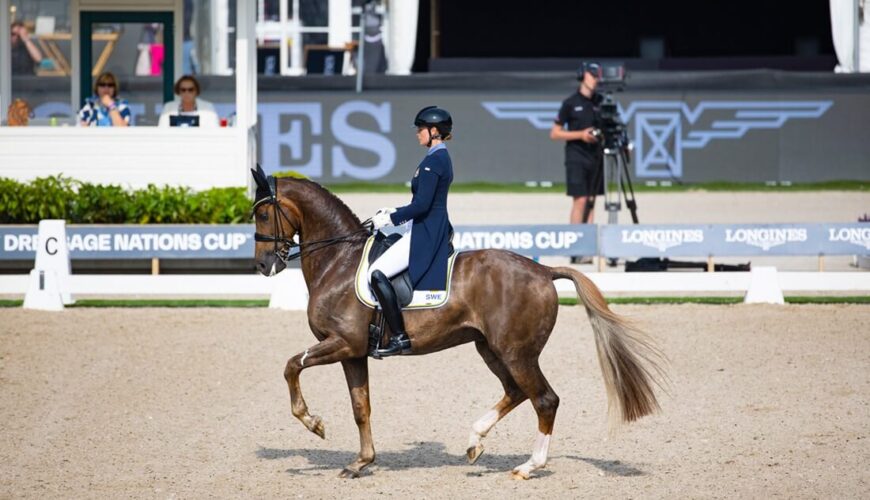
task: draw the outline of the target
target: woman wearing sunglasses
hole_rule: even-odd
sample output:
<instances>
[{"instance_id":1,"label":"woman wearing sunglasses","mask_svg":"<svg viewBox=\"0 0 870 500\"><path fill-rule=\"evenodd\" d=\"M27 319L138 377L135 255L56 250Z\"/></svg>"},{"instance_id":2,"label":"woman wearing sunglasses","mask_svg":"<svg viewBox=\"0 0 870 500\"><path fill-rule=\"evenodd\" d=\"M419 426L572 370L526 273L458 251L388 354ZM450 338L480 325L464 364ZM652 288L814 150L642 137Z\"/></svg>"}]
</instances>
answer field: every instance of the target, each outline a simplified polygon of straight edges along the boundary
<instances>
[{"instance_id":1,"label":"woman wearing sunglasses","mask_svg":"<svg viewBox=\"0 0 870 500\"><path fill-rule=\"evenodd\" d=\"M218 116L213 105L209 102L200 98L200 84L192 75L184 75L178 79L174 88L176 99L165 104L158 121L158 126L165 127L171 126L170 116L198 116L198 127L214 128L219 126Z\"/></svg>"},{"instance_id":2,"label":"woman wearing sunglasses","mask_svg":"<svg viewBox=\"0 0 870 500\"><path fill-rule=\"evenodd\" d=\"M94 95L86 100L85 104L78 113L79 121L82 126L106 126L125 127L129 126L132 116L127 101L118 97L119 82L112 72L103 72L96 80L94 87Z\"/></svg>"}]
</instances>

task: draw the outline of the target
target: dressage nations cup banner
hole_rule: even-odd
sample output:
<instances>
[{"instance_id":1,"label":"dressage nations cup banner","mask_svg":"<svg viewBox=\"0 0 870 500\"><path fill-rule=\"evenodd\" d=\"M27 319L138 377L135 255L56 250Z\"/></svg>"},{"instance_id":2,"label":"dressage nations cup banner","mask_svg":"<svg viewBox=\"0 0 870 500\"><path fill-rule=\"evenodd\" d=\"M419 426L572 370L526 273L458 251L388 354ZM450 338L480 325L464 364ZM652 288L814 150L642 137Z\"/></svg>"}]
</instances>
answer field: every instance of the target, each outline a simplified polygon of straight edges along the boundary
<instances>
[{"instance_id":1,"label":"dressage nations cup banner","mask_svg":"<svg viewBox=\"0 0 870 500\"><path fill-rule=\"evenodd\" d=\"M491 248L508 250L525 256L572 255L602 255L610 257L789 255L870 255L870 223L849 224L677 225L543 225L459 226L455 228L453 243L457 251ZM148 225L126 226L67 226L67 239L70 258L99 260L160 258L171 259L252 259L254 254L253 225ZM34 258L39 243L36 226L0 226L0 260L29 260Z\"/></svg>"},{"instance_id":2,"label":"dressage nations cup banner","mask_svg":"<svg viewBox=\"0 0 870 500\"><path fill-rule=\"evenodd\" d=\"M592 225L525 225L523 226L459 226L455 228L453 243L456 250L461 251L488 248L509 250L524 255L542 256L549 255L596 255L598 246L596 226Z\"/></svg>"},{"instance_id":3,"label":"dressage nations cup banner","mask_svg":"<svg viewBox=\"0 0 870 500\"><path fill-rule=\"evenodd\" d=\"M456 170L456 182L564 182L564 143L551 141L548 135L562 100L577 89L572 75L553 77L430 75L424 78L387 80L398 86L392 90L387 83L360 94L319 79L317 85L294 79L261 80L258 98L258 159L267 173L293 169L321 183L361 182L405 182L410 179L423 153L414 136L413 117L424 105L436 104L451 111L454 121L454 139L448 143ZM870 180L870 142L865 139L870 126L868 83L852 85L831 75L805 76L782 73L736 76L732 73L704 76L667 73L651 76L631 75L625 91L614 95L633 146L631 173L636 180L763 182L770 181L811 182L831 180ZM73 115L63 81L45 83L42 78L27 96L38 119ZM144 86L129 98L136 126L154 125L162 107L159 90ZM205 77L207 94L222 118L234 113L234 88L218 77Z\"/></svg>"},{"instance_id":4,"label":"dressage nations cup banner","mask_svg":"<svg viewBox=\"0 0 870 500\"><path fill-rule=\"evenodd\" d=\"M89 259L100 260L157 258L202 259L235 258L253 258L254 250L253 239L254 225L147 225L125 226L77 226L67 226L68 247L71 259ZM34 258L38 243L37 226L0 226L0 260L24 260Z\"/></svg>"}]
</instances>

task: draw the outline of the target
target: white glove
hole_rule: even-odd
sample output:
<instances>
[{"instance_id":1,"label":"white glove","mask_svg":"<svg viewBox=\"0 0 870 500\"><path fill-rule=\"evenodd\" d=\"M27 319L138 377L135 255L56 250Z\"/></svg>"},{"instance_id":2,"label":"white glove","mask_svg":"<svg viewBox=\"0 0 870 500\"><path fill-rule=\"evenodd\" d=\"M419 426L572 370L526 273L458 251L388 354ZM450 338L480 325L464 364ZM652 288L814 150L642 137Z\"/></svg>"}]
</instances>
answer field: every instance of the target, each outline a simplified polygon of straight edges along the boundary
<instances>
[{"instance_id":1,"label":"white glove","mask_svg":"<svg viewBox=\"0 0 870 500\"><path fill-rule=\"evenodd\" d=\"M390 213L386 212L378 211L372 218L372 222L375 230L378 230L386 226L393 224L390 215Z\"/></svg>"},{"instance_id":2,"label":"white glove","mask_svg":"<svg viewBox=\"0 0 870 500\"><path fill-rule=\"evenodd\" d=\"M396 212L395 208L388 207L384 207L377 210L376 214L386 213L389 214Z\"/></svg>"}]
</instances>

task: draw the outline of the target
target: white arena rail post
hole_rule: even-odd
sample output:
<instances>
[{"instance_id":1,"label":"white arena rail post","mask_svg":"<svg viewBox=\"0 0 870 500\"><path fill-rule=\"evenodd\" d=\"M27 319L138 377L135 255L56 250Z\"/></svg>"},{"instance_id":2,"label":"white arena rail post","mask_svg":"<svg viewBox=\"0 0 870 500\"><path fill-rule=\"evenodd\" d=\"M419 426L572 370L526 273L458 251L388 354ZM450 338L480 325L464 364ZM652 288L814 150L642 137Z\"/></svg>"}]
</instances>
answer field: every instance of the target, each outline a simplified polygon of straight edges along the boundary
<instances>
[{"instance_id":1,"label":"white arena rail post","mask_svg":"<svg viewBox=\"0 0 870 500\"><path fill-rule=\"evenodd\" d=\"M785 304L782 290L780 286L776 267L766 266L752 268L750 274L750 284L744 299L744 303L760 303Z\"/></svg>"},{"instance_id":2,"label":"white arena rail post","mask_svg":"<svg viewBox=\"0 0 870 500\"><path fill-rule=\"evenodd\" d=\"M74 303L70 291L70 262L64 220L43 220L39 222L38 235L38 244L34 268L30 273L29 285L25 297L23 308L30 309L56 311L64 310L64 306Z\"/></svg>"},{"instance_id":3,"label":"white arena rail post","mask_svg":"<svg viewBox=\"0 0 870 500\"><path fill-rule=\"evenodd\" d=\"M269 308L288 310L307 310L308 306L308 290L301 269L288 269L270 278L275 283L270 298Z\"/></svg>"}]
</instances>

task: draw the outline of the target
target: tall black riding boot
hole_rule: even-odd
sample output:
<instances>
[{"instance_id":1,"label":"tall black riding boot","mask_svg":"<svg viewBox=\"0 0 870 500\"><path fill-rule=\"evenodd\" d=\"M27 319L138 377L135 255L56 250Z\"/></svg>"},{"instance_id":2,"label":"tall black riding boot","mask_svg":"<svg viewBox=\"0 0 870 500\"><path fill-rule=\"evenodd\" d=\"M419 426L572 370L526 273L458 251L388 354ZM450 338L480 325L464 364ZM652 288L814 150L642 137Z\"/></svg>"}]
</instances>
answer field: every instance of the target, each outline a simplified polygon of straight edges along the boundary
<instances>
[{"instance_id":1,"label":"tall black riding boot","mask_svg":"<svg viewBox=\"0 0 870 500\"><path fill-rule=\"evenodd\" d=\"M386 321L392 333L389 343L385 348L376 350L377 357L383 357L409 353L411 349L410 340L406 333L403 318L396 293L389 279L380 271L376 271L372 274L371 285L379 303Z\"/></svg>"}]
</instances>

